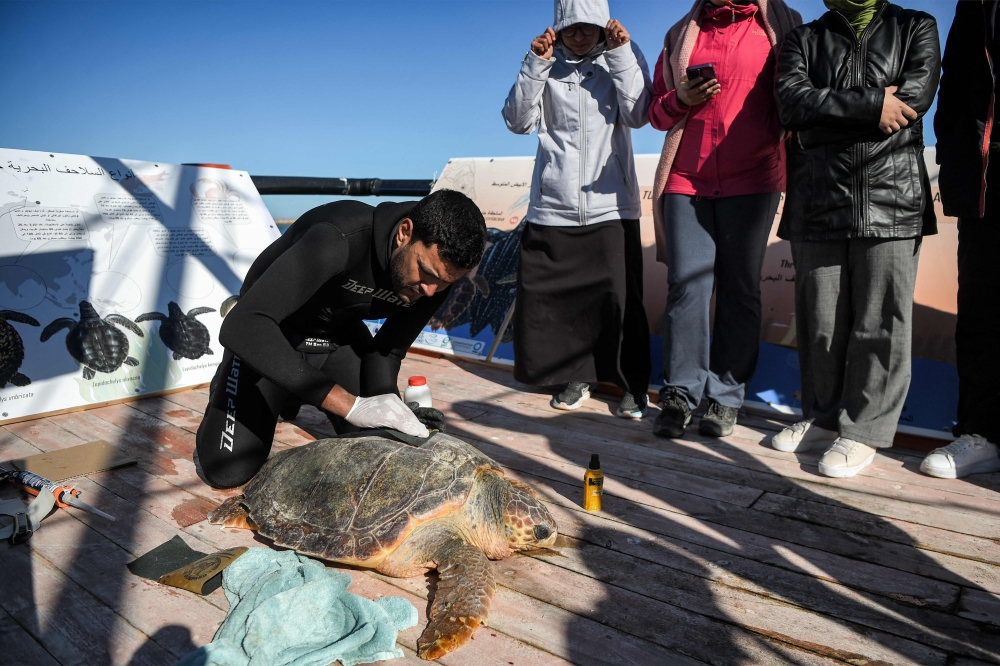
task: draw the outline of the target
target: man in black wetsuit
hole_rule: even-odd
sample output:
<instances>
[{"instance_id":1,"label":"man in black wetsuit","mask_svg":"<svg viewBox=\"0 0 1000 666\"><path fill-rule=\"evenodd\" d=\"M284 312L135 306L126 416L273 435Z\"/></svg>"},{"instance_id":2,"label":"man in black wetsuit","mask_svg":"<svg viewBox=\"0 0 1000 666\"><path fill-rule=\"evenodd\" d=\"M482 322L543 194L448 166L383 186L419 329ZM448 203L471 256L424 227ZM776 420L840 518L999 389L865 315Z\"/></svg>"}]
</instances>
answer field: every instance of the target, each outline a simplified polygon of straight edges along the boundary
<instances>
[{"instance_id":1,"label":"man in black wetsuit","mask_svg":"<svg viewBox=\"0 0 1000 666\"><path fill-rule=\"evenodd\" d=\"M205 480L217 487L232 487L245 483L261 468L269 454L279 413L287 398L318 407L326 412L339 433L366 428L392 428L416 436L427 436L427 429L398 396L397 376L406 351L448 294L448 287L481 261L487 231L482 213L470 198L456 191L440 190L415 203L384 203L374 207L355 201L334 202L308 211L256 259L244 282L238 302L225 318L219 338L226 351L211 386L209 404L197 435L197 451ZM384 319L384 323L373 338L363 319Z\"/></svg>"}]
</instances>

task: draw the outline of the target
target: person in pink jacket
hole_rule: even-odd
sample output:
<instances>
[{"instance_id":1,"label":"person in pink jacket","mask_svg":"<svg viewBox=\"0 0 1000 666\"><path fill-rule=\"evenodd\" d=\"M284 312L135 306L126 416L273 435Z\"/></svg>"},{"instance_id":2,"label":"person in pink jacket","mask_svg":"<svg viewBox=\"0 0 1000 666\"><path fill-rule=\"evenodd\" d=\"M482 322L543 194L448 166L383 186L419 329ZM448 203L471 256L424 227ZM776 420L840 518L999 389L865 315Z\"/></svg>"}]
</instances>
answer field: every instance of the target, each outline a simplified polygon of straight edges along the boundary
<instances>
[{"instance_id":1,"label":"person in pink jacket","mask_svg":"<svg viewBox=\"0 0 1000 666\"><path fill-rule=\"evenodd\" d=\"M653 188L657 238L657 259L669 266L668 293L664 324L663 374L667 385L660 391L661 409L653 431L663 437L681 437L702 397L708 397L708 409L698 429L704 436L730 435L757 362L761 321L760 274L769 234L785 182L783 135L774 102L773 87L776 52L785 34L802 20L780 0L697 0L689 14L670 29L653 75L654 93L648 114L654 128L668 132ZM717 292L714 330L709 327L709 310L713 289ZM687 77L687 68L701 66L706 76Z\"/></svg>"}]
</instances>

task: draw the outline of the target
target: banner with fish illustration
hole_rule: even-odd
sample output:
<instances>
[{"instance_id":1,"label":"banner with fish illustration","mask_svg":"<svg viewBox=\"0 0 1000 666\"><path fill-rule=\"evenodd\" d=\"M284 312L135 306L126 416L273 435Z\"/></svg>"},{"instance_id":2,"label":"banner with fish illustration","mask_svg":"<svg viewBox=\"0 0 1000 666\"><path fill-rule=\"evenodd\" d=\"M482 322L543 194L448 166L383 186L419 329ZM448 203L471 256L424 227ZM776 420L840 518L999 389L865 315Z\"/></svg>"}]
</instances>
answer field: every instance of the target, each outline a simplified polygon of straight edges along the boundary
<instances>
[{"instance_id":1,"label":"banner with fish illustration","mask_svg":"<svg viewBox=\"0 0 1000 666\"><path fill-rule=\"evenodd\" d=\"M211 379L223 353L217 337L226 300L238 292L250 263L280 234L247 173L224 169L0 148L0 424L37 415L205 383Z\"/></svg>"},{"instance_id":2,"label":"banner with fish illustration","mask_svg":"<svg viewBox=\"0 0 1000 666\"><path fill-rule=\"evenodd\" d=\"M503 326L514 303L519 238L527 208L534 158L457 158L449 161L434 188L460 190L475 200L485 215L489 231L489 245L480 266L453 287L451 295L413 345L418 348L507 364L513 364L512 326ZM952 427L957 407L957 372L955 366L954 332L957 307L957 220L944 216L937 189L937 169L933 147L924 152L938 218L939 234L924 239L918 272L913 315L913 381L900 422L900 431L944 436ZM761 279L763 319L761 333L760 361L747 393L748 402L791 414L800 408L800 382L795 330L794 295L795 270L789 243L776 237L781 211L780 205L765 256ZM659 155L636 155L636 168L642 194L642 233L644 268L644 302L650 324L653 367L650 386L662 386L662 322L667 290L667 268L655 261L652 209L652 181ZM499 333L503 335L491 358L490 354Z\"/></svg>"}]
</instances>

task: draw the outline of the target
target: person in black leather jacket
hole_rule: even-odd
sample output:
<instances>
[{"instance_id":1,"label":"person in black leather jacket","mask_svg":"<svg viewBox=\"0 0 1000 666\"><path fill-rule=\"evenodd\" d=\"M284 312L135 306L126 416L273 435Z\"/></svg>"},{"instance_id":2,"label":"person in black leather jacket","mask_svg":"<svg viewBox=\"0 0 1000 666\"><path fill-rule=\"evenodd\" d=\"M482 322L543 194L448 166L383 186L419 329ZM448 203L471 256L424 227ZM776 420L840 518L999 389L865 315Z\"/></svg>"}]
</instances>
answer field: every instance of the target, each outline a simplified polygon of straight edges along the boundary
<instances>
[{"instance_id":1,"label":"person in black leather jacket","mask_svg":"<svg viewBox=\"0 0 1000 666\"><path fill-rule=\"evenodd\" d=\"M796 319L802 381L803 421L775 436L773 446L788 451L828 448L819 465L821 474L840 477L852 476L872 461L877 448L890 447L910 382L911 313L921 237L937 231L923 154L922 117L932 103L940 72L940 45L934 17L879 0L824 0L831 11L789 33L782 46L777 65L775 92L781 122L791 133L788 154L788 191L778 235L790 241L796 270Z\"/></svg>"},{"instance_id":2,"label":"person in black leather jacket","mask_svg":"<svg viewBox=\"0 0 1000 666\"><path fill-rule=\"evenodd\" d=\"M959 386L957 422L952 432L959 439L925 457L920 470L935 477L952 478L1000 470L998 447L1000 443L1000 273L996 265L1000 247L1000 141L994 131L997 59L1000 55L1000 0L964 0L957 3L955 17L948 36L934 126L937 139L936 156L940 169L938 181L945 215L958 217L958 284L956 346Z\"/></svg>"}]
</instances>

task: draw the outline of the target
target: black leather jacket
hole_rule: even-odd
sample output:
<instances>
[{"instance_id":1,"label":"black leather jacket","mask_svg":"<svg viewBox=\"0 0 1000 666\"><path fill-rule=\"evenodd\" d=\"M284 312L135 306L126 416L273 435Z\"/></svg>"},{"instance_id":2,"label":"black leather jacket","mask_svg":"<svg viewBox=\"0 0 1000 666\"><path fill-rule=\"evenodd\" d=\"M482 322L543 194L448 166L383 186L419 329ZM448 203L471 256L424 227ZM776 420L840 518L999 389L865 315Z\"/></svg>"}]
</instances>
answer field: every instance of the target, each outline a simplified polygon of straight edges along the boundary
<instances>
[{"instance_id":1,"label":"black leather jacket","mask_svg":"<svg viewBox=\"0 0 1000 666\"><path fill-rule=\"evenodd\" d=\"M789 142L787 195L778 233L780 238L803 241L860 238L908 238L936 233L936 224L923 155L922 118L934 99L940 72L940 49L936 20L928 14L885 3L858 39L844 16L831 10L815 21L796 28L784 39L776 71L775 95L782 124L793 133ZM921 118L890 136L878 130L886 87L898 85L897 97L915 110Z\"/></svg>"}]
</instances>

